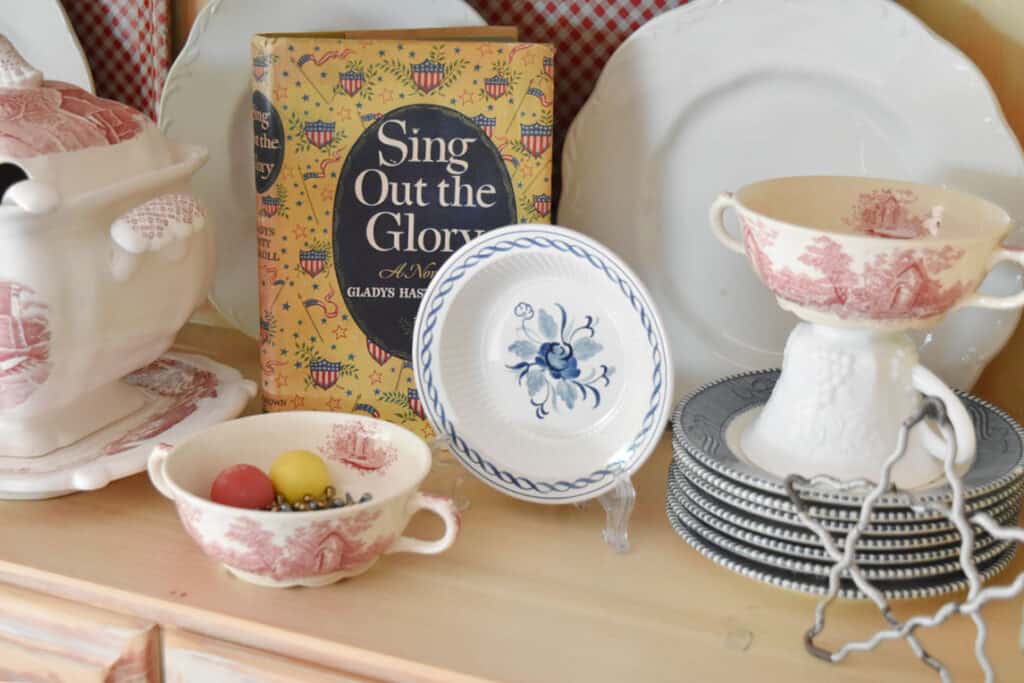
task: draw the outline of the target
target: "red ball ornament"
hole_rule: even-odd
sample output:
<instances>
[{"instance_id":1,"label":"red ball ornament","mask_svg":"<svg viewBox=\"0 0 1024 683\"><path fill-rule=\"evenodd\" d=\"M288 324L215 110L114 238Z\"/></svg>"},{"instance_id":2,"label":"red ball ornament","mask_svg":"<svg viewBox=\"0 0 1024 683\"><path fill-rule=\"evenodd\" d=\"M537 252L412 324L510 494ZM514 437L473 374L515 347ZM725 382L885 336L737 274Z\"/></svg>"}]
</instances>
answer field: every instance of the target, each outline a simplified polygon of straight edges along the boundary
<instances>
[{"instance_id":1,"label":"red ball ornament","mask_svg":"<svg viewBox=\"0 0 1024 683\"><path fill-rule=\"evenodd\" d=\"M274 502L274 492L273 485L269 477L259 468L246 464L238 464L226 468L220 472L214 481L210 493L210 498L213 502L234 507L253 509L261 509Z\"/></svg>"}]
</instances>

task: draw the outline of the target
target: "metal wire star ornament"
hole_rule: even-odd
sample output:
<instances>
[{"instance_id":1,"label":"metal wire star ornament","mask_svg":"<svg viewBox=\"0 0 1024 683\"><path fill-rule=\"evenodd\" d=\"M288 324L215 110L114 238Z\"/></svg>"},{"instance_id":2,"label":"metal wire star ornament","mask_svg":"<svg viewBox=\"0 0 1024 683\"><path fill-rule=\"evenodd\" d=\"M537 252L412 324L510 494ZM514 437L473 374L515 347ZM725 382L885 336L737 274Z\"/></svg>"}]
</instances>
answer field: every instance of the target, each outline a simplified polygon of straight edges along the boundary
<instances>
[{"instance_id":1,"label":"metal wire star ornament","mask_svg":"<svg viewBox=\"0 0 1024 683\"><path fill-rule=\"evenodd\" d=\"M924 649L914 634L917 629L939 626L957 613L969 616L976 625L975 656L987 683L995 682L995 674L985 652L988 628L979 610L990 600L1003 600L1016 597L1024 587L1024 573L1019 574L1009 585L984 587L973 558L974 536L973 523L997 540L1024 543L1024 529L1002 527L988 514L979 512L966 517L963 481L955 469L956 443L944 404L940 399L929 396L924 398L919 411L902 423L895 451L885 460L879 481L875 483L866 480L842 481L826 476L807 478L792 474L784 480L785 489L803 524L816 534L827 552L835 562L829 574L828 591L816 607L814 625L805 633L804 644L809 653L830 663L839 663L852 653L872 650L884 641L903 639L919 659L936 672L943 683L949 683L953 680L947 668ZM943 460L944 474L952 492L952 504L948 506L935 503L921 504L911 492L902 492L911 508L917 512L932 511L942 515L954 525L961 535L959 559L968 583L965 600L948 602L931 615L917 616L903 622L896 618L883 594L866 579L854 560L856 542L868 527L872 511L879 498L886 493L901 493L891 482L892 469L905 453L910 430L928 418L938 425L947 446ZM849 642L834 652L816 645L815 638L824 631L828 607L839 595L841 574L845 573L879 609L890 628L881 630L866 640ZM799 496L797 487L820 486L841 492L868 491L855 526L845 538L842 552L822 525L811 517L807 506Z\"/></svg>"}]
</instances>

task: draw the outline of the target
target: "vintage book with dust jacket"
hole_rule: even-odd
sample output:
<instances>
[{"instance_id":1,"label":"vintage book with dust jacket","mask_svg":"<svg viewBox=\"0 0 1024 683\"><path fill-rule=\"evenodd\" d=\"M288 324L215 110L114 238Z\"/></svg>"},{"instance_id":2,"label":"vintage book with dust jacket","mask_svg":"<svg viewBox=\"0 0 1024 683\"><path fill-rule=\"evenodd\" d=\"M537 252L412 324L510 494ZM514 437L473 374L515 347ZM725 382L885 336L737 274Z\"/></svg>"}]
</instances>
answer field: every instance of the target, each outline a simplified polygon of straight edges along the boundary
<instances>
[{"instance_id":1,"label":"vintage book with dust jacket","mask_svg":"<svg viewBox=\"0 0 1024 683\"><path fill-rule=\"evenodd\" d=\"M307 409L365 413L404 425L430 437L411 363L412 333L418 304L431 277L452 252L487 230L514 223L548 222L552 204L553 47L515 42L515 29L485 27L429 31L257 35L252 40L253 85L252 106L259 264L261 355L263 402L265 411Z\"/></svg>"}]
</instances>

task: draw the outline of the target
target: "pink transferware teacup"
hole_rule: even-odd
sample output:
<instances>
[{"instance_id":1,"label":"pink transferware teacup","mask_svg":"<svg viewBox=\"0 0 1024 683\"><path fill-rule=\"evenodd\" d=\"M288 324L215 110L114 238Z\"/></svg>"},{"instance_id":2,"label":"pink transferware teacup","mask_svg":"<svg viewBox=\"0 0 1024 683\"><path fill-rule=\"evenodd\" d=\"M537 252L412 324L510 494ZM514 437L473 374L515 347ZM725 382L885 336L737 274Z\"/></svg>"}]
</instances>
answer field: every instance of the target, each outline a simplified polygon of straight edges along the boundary
<instances>
[{"instance_id":1,"label":"pink transferware teacup","mask_svg":"<svg viewBox=\"0 0 1024 683\"><path fill-rule=\"evenodd\" d=\"M1001 246L1013 223L1005 210L981 198L942 187L892 180L835 176L807 176L765 180L719 196L710 209L713 232L729 249L747 255L760 279L774 293L780 305L808 322L880 329L913 329L934 326L947 311L966 306L1006 309L1024 306L1024 292L1001 297L976 294L976 288L999 261L1010 261L1024 267L1024 252ZM724 211L731 207L737 212L742 230L742 242L728 233L723 222Z\"/></svg>"},{"instance_id":2,"label":"pink transferware teacup","mask_svg":"<svg viewBox=\"0 0 1024 683\"><path fill-rule=\"evenodd\" d=\"M284 412L252 416L220 424L193 435L176 446L164 444L155 448L148 461L149 478L162 494L174 501L186 531L206 553L243 580L266 586L321 586L364 573L384 554L400 552L436 554L447 550L455 541L461 520L453 501L417 491L431 468L432 451L422 439L400 426L364 416L318 412ZM224 467L245 462L266 471L280 453L303 448L319 454L325 460L333 486L342 498L347 491L357 500L369 493L370 501L332 509L296 512L277 512L236 508L212 502L208 497L212 482ZM401 535L414 513L426 509L440 516L446 528L441 538L430 542Z\"/></svg>"}]
</instances>

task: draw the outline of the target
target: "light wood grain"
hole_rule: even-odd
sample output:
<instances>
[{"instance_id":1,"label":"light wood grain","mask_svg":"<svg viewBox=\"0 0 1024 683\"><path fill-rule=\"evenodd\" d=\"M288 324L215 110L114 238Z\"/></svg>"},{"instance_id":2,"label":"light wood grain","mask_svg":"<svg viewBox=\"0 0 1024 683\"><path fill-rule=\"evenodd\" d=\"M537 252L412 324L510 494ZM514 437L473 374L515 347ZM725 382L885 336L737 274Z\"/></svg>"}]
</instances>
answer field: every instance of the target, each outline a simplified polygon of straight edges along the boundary
<instances>
[{"instance_id":1,"label":"light wood grain","mask_svg":"<svg viewBox=\"0 0 1024 683\"><path fill-rule=\"evenodd\" d=\"M155 624L22 589L0 585L0 681L66 681L70 683L137 683L160 680L158 629Z\"/></svg>"},{"instance_id":2,"label":"light wood grain","mask_svg":"<svg viewBox=\"0 0 1024 683\"><path fill-rule=\"evenodd\" d=\"M471 678L507 681L719 681L734 680L839 681L935 681L933 673L915 660L905 646L894 643L831 668L804 653L800 637L813 618L815 599L755 583L715 566L677 539L663 513L665 477L671 451L666 439L639 474L630 554L614 555L601 540L603 516L599 508L547 507L512 500L473 480L465 487L472 506L464 515L463 533L450 552L435 557L387 556L364 576L325 588L280 590L257 587L238 581L204 556L184 532L171 507L140 474L98 491L50 501L0 503L0 580L364 677L391 680L453 681ZM989 653L1006 680L1013 680L1024 661L1017 649L1021 604L1015 600L992 605L984 610L992 631ZM191 325L180 335L183 349L205 350L255 376L256 346L238 333ZM959 618L941 629L922 633L922 640L948 663L957 680L979 680L971 655L972 623ZM869 634L882 624L877 611L868 604L843 602L835 608L825 645ZM438 535L436 519L414 519L410 532L426 537ZM899 605L900 615L937 609L941 599ZM1024 557L1016 559L1002 581L1024 569Z\"/></svg>"},{"instance_id":3,"label":"light wood grain","mask_svg":"<svg viewBox=\"0 0 1024 683\"><path fill-rule=\"evenodd\" d=\"M315 665L305 664L289 658L220 641L189 632L171 628L164 630L162 644L164 683L194 683L202 681L221 683L372 683L371 679L336 672Z\"/></svg>"}]
</instances>

